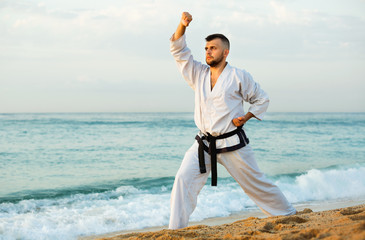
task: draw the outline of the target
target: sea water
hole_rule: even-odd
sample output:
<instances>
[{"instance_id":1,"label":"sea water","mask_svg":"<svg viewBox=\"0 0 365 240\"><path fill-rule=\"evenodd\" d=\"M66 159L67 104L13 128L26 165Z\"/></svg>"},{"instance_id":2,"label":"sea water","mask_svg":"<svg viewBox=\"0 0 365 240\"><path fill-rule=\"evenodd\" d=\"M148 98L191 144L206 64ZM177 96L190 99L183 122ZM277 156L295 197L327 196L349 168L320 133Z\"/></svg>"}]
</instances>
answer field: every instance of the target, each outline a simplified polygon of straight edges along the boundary
<instances>
[{"instance_id":1,"label":"sea water","mask_svg":"<svg viewBox=\"0 0 365 240\"><path fill-rule=\"evenodd\" d=\"M169 209L170 193L174 178L186 150L193 144L195 135L198 131L193 120L193 113L51 113L47 114L0 114L0 239L76 239L80 236L99 234L116 231L166 225L169 219ZM261 170L278 185L290 202L296 205L323 202L365 199L365 113L268 113L263 121L251 120L244 126ZM228 216L239 211L249 211L257 208L221 165L218 170L218 187L211 187L209 179L199 196L197 208L189 220L198 221L206 218Z\"/></svg>"}]
</instances>

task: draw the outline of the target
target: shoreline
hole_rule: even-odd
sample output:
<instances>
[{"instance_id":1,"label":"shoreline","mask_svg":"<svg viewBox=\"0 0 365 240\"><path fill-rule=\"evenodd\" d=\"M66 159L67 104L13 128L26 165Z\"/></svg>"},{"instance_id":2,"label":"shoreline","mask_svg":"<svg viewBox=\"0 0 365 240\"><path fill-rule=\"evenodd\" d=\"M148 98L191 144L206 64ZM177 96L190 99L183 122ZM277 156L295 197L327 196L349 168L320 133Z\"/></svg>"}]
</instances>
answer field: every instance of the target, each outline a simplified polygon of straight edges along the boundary
<instances>
[{"instance_id":1,"label":"shoreline","mask_svg":"<svg viewBox=\"0 0 365 240\"><path fill-rule=\"evenodd\" d=\"M190 222L188 227L183 229L195 228L199 226L204 226L213 228L216 227L220 227L232 224L238 222L245 221L251 219L255 219L255 221L260 221L264 222L269 219L278 218L288 218L287 216L267 217L259 208L251 210L242 212L235 213L229 216L225 217L217 217L205 219L201 221L197 222ZM309 210L314 213L337 211L340 211L340 209L357 208L365 208L365 199L361 199L357 200L349 200L320 202L316 202L306 203L294 205L298 212L300 214ZM107 240L126 239L130 237L133 239L138 239L138 234L156 233L155 234L165 231L182 231L180 230L167 230L169 226L157 226L153 227L149 227L141 229L137 229L125 230L102 234L98 235L86 236L81 236L77 239L82 240L100 240L102 239ZM365 230L365 210L363 216L360 220L364 220L364 232ZM188 239L185 235L184 237Z\"/></svg>"}]
</instances>

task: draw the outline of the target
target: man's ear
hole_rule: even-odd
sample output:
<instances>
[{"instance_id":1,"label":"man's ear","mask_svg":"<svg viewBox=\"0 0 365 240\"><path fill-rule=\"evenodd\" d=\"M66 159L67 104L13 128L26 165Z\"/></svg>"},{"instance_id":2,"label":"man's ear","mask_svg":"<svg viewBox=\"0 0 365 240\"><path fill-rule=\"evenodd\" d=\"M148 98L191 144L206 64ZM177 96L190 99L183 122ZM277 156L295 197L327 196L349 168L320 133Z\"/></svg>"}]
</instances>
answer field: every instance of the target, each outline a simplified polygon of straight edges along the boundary
<instances>
[{"instance_id":1,"label":"man's ear","mask_svg":"<svg viewBox=\"0 0 365 240\"><path fill-rule=\"evenodd\" d=\"M224 56L227 57L229 53L229 49L225 49L224 52Z\"/></svg>"}]
</instances>

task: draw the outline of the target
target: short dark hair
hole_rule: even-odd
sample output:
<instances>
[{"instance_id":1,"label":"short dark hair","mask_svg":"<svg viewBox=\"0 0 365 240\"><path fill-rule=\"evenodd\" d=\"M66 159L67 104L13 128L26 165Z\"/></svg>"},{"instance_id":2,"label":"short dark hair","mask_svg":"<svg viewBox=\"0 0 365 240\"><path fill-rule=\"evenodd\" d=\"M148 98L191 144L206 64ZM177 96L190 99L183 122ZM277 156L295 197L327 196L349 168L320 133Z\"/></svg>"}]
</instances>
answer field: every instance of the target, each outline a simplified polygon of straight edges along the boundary
<instances>
[{"instance_id":1,"label":"short dark hair","mask_svg":"<svg viewBox=\"0 0 365 240\"><path fill-rule=\"evenodd\" d=\"M226 48L229 50L230 48L230 43L227 37L222 34L216 33L217 34L212 34L206 37L205 40L208 42L213 40L217 38L221 39L221 40Z\"/></svg>"}]
</instances>

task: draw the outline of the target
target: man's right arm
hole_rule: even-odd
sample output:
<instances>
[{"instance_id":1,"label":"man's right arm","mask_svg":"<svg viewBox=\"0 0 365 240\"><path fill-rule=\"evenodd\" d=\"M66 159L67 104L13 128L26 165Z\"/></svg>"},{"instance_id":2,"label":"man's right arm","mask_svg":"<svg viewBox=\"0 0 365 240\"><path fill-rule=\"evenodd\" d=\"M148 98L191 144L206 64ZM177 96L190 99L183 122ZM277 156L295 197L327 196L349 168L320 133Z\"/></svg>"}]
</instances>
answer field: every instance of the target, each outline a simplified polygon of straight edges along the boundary
<instances>
[{"instance_id":1,"label":"man's right arm","mask_svg":"<svg viewBox=\"0 0 365 240\"><path fill-rule=\"evenodd\" d=\"M183 12L182 15L181 20L171 40L174 41L178 39L182 36L184 35L186 29L189 25L192 20L192 15L187 12Z\"/></svg>"},{"instance_id":2,"label":"man's right arm","mask_svg":"<svg viewBox=\"0 0 365 240\"><path fill-rule=\"evenodd\" d=\"M191 88L195 90L195 88L197 81L200 81L200 74L205 70L207 66L197 61L195 61L193 57L189 48L187 47L185 39L185 32L186 28L192 20L192 16L188 13L184 12L178 27L177 27L176 31L170 39L170 51L176 62L178 67L184 78L187 82Z\"/></svg>"}]
</instances>

